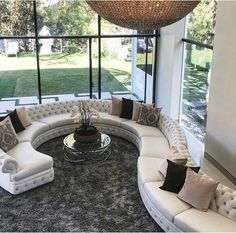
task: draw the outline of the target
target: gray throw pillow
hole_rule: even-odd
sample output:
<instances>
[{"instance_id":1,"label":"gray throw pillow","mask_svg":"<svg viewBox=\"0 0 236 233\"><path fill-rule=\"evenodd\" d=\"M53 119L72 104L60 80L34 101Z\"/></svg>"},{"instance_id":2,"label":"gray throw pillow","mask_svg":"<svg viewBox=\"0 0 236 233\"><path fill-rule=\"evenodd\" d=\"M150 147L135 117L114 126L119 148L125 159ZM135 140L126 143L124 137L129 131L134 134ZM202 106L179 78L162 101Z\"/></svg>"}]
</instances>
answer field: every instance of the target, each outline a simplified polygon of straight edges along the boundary
<instances>
[{"instance_id":1,"label":"gray throw pillow","mask_svg":"<svg viewBox=\"0 0 236 233\"><path fill-rule=\"evenodd\" d=\"M11 122L10 117L6 117L3 121L0 122L0 148L4 151L6 152L13 148L13 147L19 142L15 131Z\"/></svg>"},{"instance_id":2,"label":"gray throw pillow","mask_svg":"<svg viewBox=\"0 0 236 233\"><path fill-rule=\"evenodd\" d=\"M206 211L209 207L212 197L219 183L220 182L215 182L214 180L209 177L199 174L195 173L195 172L188 168L186 175L185 182L182 188L178 194L177 197L193 206L197 209L199 210Z\"/></svg>"},{"instance_id":3,"label":"gray throw pillow","mask_svg":"<svg viewBox=\"0 0 236 233\"><path fill-rule=\"evenodd\" d=\"M142 104L140 102L134 101L133 104L133 108L132 119L133 121L137 121L139 117L140 113L141 107Z\"/></svg>"},{"instance_id":4,"label":"gray throw pillow","mask_svg":"<svg viewBox=\"0 0 236 233\"><path fill-rule=\"evenodd\" d=\"M112 105L110 114L113 115L115 115L120 116L120 115L122 111L122 99L112 96Z\"/></svg>"},{"instance_id":5,"label":"gray throw pillow","mask_svg":"<svg viewBox=\"0 0 236 233\"><path fill-rule=\"evenodd\" d=\"M157 127L158 121L160 116L161 108L157 108L150 106L145 105L141 105L141 108L139 116L137 123L142 125L146 125L150 126Z\"/></svg>"}]
</instances>

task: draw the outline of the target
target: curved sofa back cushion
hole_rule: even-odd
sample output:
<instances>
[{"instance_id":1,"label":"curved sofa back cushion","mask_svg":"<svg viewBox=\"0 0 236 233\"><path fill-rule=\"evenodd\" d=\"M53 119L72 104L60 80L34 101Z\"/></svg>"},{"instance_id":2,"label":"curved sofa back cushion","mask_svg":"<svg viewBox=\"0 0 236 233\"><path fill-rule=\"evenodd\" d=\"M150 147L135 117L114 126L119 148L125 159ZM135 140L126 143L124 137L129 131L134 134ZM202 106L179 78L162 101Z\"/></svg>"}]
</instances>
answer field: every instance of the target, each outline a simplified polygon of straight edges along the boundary
<instances>
[{"instance_id":1,"label":"curved sofa back cushion","mask_svg":"<svg viewBox=\"0 0 236 233\"><path fill-rule=\"evenodd\" d=\"M78 105L83 102L87 104L87 106L92 107L101 112L109 112L111 107L111 101L105 100L70 100L72 101L67 101L50 103L46 104L38 105L31 107L28 109L29 115L32 120L36 120L53 115L66 113L70 113L74 105Z\"/></svg>"},{"instance_id":2,"label":"curved sofa back cushion","mask_svg":"<svg viewBox=\"0 0 236 233\"><path fill-rule=\"evenodd\" d=\"M217 188L211 201L211 203L210 208L216 212L226 217L235 221L236 221L236 191L225 186L221 184L219 184Z\"/></svg>"},{"instance_id":3,"label":"curved sofa back cushion","mask_svg":"<svg viewBox=\"0 0 236 233\"><path fill-rule=\"evenodd\" d=\"M161 113L160 118L158 123L158 127L167 138L169 142L170 146L183 145L187 147L187 143L186 138L184 132L180 126L172 119L169 116L162 114Z\"/></svg>"},{"instance_id":4,"label":"curved sofa back cushion","mask_svg":"<svg viewBox=\"0 0 236 233\"><path fill-rule=\"evenodd\" d=\"M65 113L69 113L71 110L71 108L75 105L79 104L82 101L67 101L63 102L57 102L45 104L39 105L34 106L29 108L28 111L29 115L32 120L36 120L53 115Z\"/></svg>"}]
</instances>

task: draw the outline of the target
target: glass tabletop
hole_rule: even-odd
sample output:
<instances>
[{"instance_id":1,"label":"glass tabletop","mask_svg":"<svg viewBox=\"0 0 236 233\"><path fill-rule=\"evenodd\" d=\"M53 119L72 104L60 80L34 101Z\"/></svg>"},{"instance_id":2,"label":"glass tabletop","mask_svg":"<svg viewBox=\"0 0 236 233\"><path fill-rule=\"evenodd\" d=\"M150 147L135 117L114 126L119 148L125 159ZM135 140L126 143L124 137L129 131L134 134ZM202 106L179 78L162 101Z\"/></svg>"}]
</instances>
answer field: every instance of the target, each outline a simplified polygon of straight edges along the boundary
<instances>
[{"instance_id":1,"label":"glass tabletop","mask_svg":"<svg viewBox=\"0 0 236 233\"><path fill-rule=\"evenodd\" d=\"M67 136L66 136L63 142L63 143L66 148L75 152L82 153L91 153L95 152L95 153L106 149L109 145L111 143L111 139L107 134L101 133L101 137L95 142L88 142L84 143L78 142L73 138L73 133Z\"/></svg>"}]
</instances>

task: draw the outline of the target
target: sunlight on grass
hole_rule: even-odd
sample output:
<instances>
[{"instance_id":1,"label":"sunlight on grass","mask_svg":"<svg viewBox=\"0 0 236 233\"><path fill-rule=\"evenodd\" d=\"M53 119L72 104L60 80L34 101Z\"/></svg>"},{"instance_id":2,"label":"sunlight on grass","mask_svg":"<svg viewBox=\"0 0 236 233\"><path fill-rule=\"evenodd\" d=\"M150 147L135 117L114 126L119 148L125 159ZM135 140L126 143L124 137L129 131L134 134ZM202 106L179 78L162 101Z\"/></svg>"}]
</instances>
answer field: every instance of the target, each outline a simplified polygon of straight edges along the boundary
<instances>
[{"instance_id":1,"label":"sunlight on grass","mask_svg":"<svg viewBox=\"0 0 236 233\"><path fill-rule=\"evenodd\" d=\"M57 53L45 56L40 56L40 60L42 91L43 95L58 94L81 93L89 92L89 58L88 54L82 54L75 53L73 54ZM33 54L24 54L17 57L12 57L0 56L0 64L4 64L0 69L0 85L1 89L0 94L0 98L7 97L30 96L37 95L37 80L36 59ZM123 60L105 59L102 62L102 68L101 72L102 76L102 91L126 91L131 89L131 63ZM92 90L97 91L98 75L98 62L97 58L93 58L93 67L92 71L93 75L93 82L94 86Z\"/></svg>"}]
</instances>

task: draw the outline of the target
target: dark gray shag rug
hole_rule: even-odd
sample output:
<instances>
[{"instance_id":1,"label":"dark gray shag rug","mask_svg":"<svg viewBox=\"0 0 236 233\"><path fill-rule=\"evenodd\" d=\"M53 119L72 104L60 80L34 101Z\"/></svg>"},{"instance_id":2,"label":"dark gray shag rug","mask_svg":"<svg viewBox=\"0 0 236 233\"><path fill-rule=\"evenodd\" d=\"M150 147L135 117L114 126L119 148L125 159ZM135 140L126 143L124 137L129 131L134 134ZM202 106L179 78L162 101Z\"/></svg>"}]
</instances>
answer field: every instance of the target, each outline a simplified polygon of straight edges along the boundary
<instances>
[{"instance_id":1,"label":"dark gray shag rug","mask_svg":"<svg viewBox=\"0 0 236 233\"><path fill-rule=\"evenodd\" d=\"M0 231L51 231L55 232L70 231L99 231L142 232L146 231L150 232L158 232L162 230L149 215L140 197L137 184L137 165L138 151L136 147L132 144L123 139L112 136L112 151L111 155L106 161L94 162L87 162L83 164L75 164L65 161L63 157L62 142L64 137L56 138L45 143L38 148L38 151L45 153L53 157L54 161L55 179L53 182L16 196L11 195L0 187Z\"/></svg>"}]
</instances>

